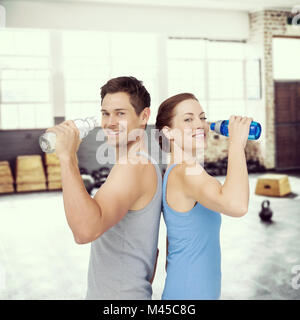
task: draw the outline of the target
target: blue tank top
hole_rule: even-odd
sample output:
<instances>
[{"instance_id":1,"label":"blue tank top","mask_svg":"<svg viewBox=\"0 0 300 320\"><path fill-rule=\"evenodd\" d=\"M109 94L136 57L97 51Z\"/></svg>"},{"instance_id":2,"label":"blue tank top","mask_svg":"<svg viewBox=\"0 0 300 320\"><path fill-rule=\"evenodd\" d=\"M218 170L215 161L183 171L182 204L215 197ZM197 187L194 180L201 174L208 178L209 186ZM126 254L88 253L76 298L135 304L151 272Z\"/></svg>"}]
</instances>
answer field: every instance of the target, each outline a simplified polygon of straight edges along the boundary
<instances>
[{"instance_id":1,"label":"blue tank top","mask_svg":"<svg viewBox=\"0 0 300 320\"><path fill-rule=\"evenodd\" d=\"M184 212L179 212L172 209L166 202L166 189L168 176L172 169L177 164L173 164L166 170L163 181L163 214L167 229L168 244L167 267L167 273L164 290L163 289L162 300L215 300L220 298L221 286L221 261L220 238L221 214L205 207L198 202L190 211Z\"/></svg>"}]
</instances>

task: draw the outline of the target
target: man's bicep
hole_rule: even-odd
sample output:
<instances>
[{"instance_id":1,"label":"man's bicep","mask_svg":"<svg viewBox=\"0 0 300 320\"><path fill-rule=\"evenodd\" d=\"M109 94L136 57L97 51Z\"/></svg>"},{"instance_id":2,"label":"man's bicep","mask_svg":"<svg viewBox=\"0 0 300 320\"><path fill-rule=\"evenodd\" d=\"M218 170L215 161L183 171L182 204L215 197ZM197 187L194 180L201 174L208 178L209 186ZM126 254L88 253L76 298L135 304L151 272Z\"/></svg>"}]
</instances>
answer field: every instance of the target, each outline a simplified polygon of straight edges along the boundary
<instances>
[{"instance_id":1,"label":"man's bicep","mask_svg":"<svg viewBox=\"0 0 300 320\"><path fill-rule=\"evenodd\" d=\"M138 190L137 185L133 182L135 182L134 172L129 172L132 170L128 170L128 172L124 172L124 169L119 169L114 172L109 176L104 184L100 188L95 195L94 198L97 203L101 209L101 228L103 233L120 221L130 209L135 201L138 195Z\"/></svg>"}]
</instances>

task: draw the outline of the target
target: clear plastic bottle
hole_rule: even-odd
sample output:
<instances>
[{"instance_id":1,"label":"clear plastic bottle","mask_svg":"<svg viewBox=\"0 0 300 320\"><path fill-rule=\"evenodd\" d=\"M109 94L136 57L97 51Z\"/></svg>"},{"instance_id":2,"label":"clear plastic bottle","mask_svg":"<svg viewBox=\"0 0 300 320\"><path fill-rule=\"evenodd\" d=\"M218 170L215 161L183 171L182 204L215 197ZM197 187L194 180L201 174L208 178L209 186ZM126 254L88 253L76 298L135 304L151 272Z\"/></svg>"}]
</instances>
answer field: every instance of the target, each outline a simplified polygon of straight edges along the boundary
<instances>
[{"instance_id":1,"label":"clear plastic bottle","mask_svg":"<svg viewBox=\"0 0 300 320\"><path fill-rule=\"evenodd\" d=\"M210 129L216 132L217 133L228 137L229 133L228 130L229 120L218 120L220 121L212 122L210 125ZM252 121L250 125L249 132L248 140L258 140L261 134L261 127L260 123L253 121Z\"/></svg>"},{"instance_id":2,"label":"clear plastic bottle","mask_svg":"<svg viewBox=\"0 0 300 320\"><path fill-rule=\"evenodd\" d=\"M80 138L81 139L85 138L89 133L92 130L97 126L99 125L99 121L97 116L92 116L94 117L88 117L84 119L77 119L73 120L74 123L78 129ZM39 143L42 150L46 153L51 153L55 152L56 136L56 134L52 132L46 132L39 137Z\"/></svg>"}]
</instances>

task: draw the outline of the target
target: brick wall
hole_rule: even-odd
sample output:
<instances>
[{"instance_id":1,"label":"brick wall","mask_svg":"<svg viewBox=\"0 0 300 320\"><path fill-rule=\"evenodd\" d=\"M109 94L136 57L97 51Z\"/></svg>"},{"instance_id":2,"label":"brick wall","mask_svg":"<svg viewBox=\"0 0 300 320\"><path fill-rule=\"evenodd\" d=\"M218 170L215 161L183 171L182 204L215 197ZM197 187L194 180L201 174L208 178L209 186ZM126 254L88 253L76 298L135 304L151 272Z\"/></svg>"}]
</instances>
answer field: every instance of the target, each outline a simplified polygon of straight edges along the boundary
<instances>
[{"instance_id":1,"label":"brick wall","mask_svg":"<svg viewBox=\"0 0 300 320\"><path fill-rule=\"evenodd\" d=\"M208 138L208 147L205 151L204 161L207 163L216 162L225 158L228 157L228 138L221 135L216 134L210 131ZM246 160L258 160L262 165L264 162L262 155L261 141L254 141L248 140L245 150Z\"/></svg>"},{"instance_id":2,"label":"brick wall","mask_svg":"<svg viewBox=\"0 0 300 320\"><path fill-rule=\"evenodd\" d=\"M257 48L262 60L262 87L263 91L262 96L264 104L265 115L265 120L263 124L264 136L265 138L262 142L262 147L261 151L264 165L269 169L275 168L276 164L275 163L275 137L274 118L275 114L274 101L273 61L272 58L272 38L276 36L300 36L300 28L296 29L287 25L287 17L291 13L287 11L263 10L265 11L254 12L249 14L250 27L249 38L248 42Z\"/></svg>"}]
</instances>

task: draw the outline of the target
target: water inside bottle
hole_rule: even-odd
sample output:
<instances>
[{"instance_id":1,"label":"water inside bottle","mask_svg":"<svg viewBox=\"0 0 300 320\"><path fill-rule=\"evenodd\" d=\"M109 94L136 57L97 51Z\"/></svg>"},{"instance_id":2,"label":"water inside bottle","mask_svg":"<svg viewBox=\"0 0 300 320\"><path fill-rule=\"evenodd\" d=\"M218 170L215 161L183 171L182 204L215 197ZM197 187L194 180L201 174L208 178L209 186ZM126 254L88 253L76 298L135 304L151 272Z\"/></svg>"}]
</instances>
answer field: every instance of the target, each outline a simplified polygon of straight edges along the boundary
<instances>
[{"instance_id":1,"label":"water inside bottle","mask_svg":"<svg viewBox=\"0 0 300 320\"><path fill-rule=\"evenodd\" d=\"M55 133L51 132L47 132L43 134L39 137L39 142L40 146L43 151L43 152L48 153L52 153L55 151L55 147L56 137Z\"/></svg>"},{"instance_id":2,"label":"water inside bottle","mask_svg":"<svg viewBox=\"0 0 300 320\"><path fill-rule=\"evenodd\" d=\"M49 140L42 136L39 139L39 143L41 148L43 152L48 153L54 152L51 150L51 146Z\"/></svg>"}]
</instances>

